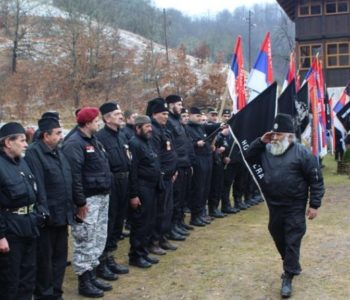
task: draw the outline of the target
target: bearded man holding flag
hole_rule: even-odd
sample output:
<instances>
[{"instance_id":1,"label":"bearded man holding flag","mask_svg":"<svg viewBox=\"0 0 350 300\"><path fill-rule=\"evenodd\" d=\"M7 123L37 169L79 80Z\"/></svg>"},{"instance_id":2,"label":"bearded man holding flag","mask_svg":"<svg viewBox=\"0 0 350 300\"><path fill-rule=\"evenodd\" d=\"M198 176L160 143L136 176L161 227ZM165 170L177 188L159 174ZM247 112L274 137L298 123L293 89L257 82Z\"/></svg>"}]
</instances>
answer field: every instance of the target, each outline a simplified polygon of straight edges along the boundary
<instances>
[{"instance_id":1,"label":"bearded man holding flag","mask_svg":"<svg viewBox=\"0 0 350 300\"><path fill-rule=\"evenodd\" d=\"M250 164L254 162L259 163L264 171L264 175L261 181L261 187L266 199L269 210L269 231L282 258L284 271L281 292L282 298L289 298L292 294L292 277L301 273L301 267L299 262L301 241L306 231L306 224L305 215L311 220L317 216L317 210L320 206L324 191L323 177L316 159L308 149L296 141L292 119L290 115L284 114L278 114L275 118L272 131L266 133L260 138L251 143L245 155Z\"/></svg>"}]
</instances>

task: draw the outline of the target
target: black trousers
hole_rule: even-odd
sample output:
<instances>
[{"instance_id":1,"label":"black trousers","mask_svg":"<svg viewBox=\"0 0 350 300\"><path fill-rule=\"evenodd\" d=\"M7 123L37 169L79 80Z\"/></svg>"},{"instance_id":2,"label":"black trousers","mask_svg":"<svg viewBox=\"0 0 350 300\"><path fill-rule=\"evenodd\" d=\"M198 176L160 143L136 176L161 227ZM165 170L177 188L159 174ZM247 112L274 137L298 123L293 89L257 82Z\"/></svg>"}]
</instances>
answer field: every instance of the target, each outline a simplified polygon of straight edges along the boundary
<instances>
[{"instance_id":1,"label":"black trousers","mask_svg":"<svg viewBox=\"0 0 350 300\"><path fill-rule=\"evenodd\" d=\"M10 249L9 253L0 253L0 299L13 300L31 300L35 286L36 264L36 238L23 238L15 236L6 236Z\"/></svg>"},{"instance_id":2,"label":"black trousers","mask_svg":"<svg viewBox=\"0 0 350 300\"><path fill-rule=\"evenodd\" d=\"M124 225L128 210L128 178L114 178L113 181L110 197L108 216L108 226L107 239L106 243L105 252L108 252L116 250L118 241L122 233Z\"/></svg>"},{"instance_id":3,"label":"black trousers","mask_svg":"<svg viewBox=\"0 0 350 300\"><path fill-rule=\"evenodd\" d=\"M68 249L68 225L63 225L65 226L51 227L51 226L41 229L37 242L37 275L36 286L34 294L34 299L48 299L46 300L60 299L63 293L62 288L67 261Z\"/></svg>"},{"instance_id":4,"label":"black trousers","mask_svg":"<svg viewBox=\"0 0 350 300\"><path fill-rule=\"evenodd\" d=\"M283 267L284 271L297 276L301 271L301 267L299 262L301 242L306 230L305 211L305 207L277 206L268 204L270 215L268 228L283 261Z\"/></svg>"},{"instance_id":5,"label":"black trousers","mask_svg":"<svg viewBox=\"0 0 350 300\"><path fill-rule=\"evenodd\" d=\"M190 206L192 217L197 217L203 214L205 210L206 203L209 196L211 179L212 167L212 156L196 156L197 162L194 166L194 173L192 178L191 193L191 202Z\"/></svg>"},{"instance_id":6,"label":"black trousers","mask_svg":"<svg viewBox=\"0 0 350 300\"><path fill-rule=\"evenodd\" d=\"M149 244L151 236L154 230L156 218L156 210L157 206L156 195L156 186L146 182L139 181L139 197L142 205L135 209L130 208L129 212L130 222L130 246L129 257L132 258L142 257L148 254L147 247Z\"/></svg>"},{"instance_id":7,"label":"black trousers","mask_svg":"<svg viewBox=\"0 0 350 300\"><path fill-rule=\"evenodd\" d=\"M236 203L236 199L241 199L249 188L250 180L250 175L246 167L243 163L236 163L238 164L233 164L234 176L233 175L232 192L232 193Z\"/></svg>"},{"instance_id":8,"label":"black trousers","mask_svg":"<svg viewBox=\"0 0 350 300\"><path fill-rule=\"evenodd\" d=\"M173 192L174 198L173 196L174 207L172 221L173 224L177 224L179 222L183 220L185 208L190 202L190 194L191 184L192 172L190 167L183 168L178 168L178 175L174 183Z\"/></svg>"},{"instance_id":9,"label":"black trousers","mask_svg":"<svg viewBox=\"0 0 350 300\"><path fill-rule=\"evenodd\" d=\"M152 236L152 241L160 241L163 235L167 234L171 230L173 211L174 206L173 203L173 184L171 180L163 180L164 190L157 193L156 199L157 203L156 216L156 224L153 231Z\"/></svg>"},{"instance_id":10,"label":"black trousers","mask_svg":"<svg viewBox=\"0 0 350 300\"><path fill-rule=\"evenodd\" d=\"M222 161L218 161L213 161L213 166L211 180L211 185L209 197L208 202L209 209L215 209L218 207L221 196L223 192L224 184L224 165Z\"/></svg>"}]
</instances>

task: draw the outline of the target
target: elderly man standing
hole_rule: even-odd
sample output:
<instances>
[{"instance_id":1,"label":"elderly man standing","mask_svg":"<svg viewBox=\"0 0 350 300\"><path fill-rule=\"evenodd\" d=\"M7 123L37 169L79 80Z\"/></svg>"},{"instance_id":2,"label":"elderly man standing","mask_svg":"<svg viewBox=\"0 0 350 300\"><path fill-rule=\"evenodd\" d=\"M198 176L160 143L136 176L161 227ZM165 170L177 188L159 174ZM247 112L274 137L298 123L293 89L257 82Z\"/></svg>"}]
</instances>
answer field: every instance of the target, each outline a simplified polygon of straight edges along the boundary
<instances>
[{"instance_id":1,"label":"elderly man standing","mask_svg":"<svg viewBox=\"0 0 350 300\"><path fill-rule=\"evenodd\" d=\"M95 275L95 269L99 264L99 259L105 247L107 235L108 212L109 202L109 195L111 187L111 174L107 155L102 145L95 136L98 128L99 116L99 112L98 108L92 107L85 107L78 112L77 117L77 122L79 126L75 132L66 140L63 146L63 151L69 162L72 170L73 184L73 201L77 208L75 220L72 226L72 233L74 240L73 266L79 280L79 294L88 297L96 298L104 295L103 291L107 291L112 289L111 285L103 281L97 279Z\"/></svg>"},{"instance_id":2,"label":"elderly man standing","mask_svg":"<svg viewBox=\"0 0 350 300\"><path fill-rule=\"evenodd\" d=\"M269 223L268 227L271 235L282 258L284 271L281 292L282 297L287 298L292 295L292 280L294 275L299 275L301 271L301 267L299 262L301 241L306 231L306 226L305 215L311 220L317 216L317 210L320 206L324 191L323 177L316 159L307 148L296 142L292 119L289 115L283 114L278 114L275 119L272 132L267 132L263 136L252 143L247 153L247 160L255 160L261 163L264 173L262 188L266 198L269 210Z\"/></svg>"},{"instance_id":3,"label":"elderly man standing","mask_svg":"<svg viewBox=\"0 0 350 300\"><path fill-rule=\"evenodd\" d=\"M40 231L40 236L38 239L37 272L36 289L34 295L34 299L61 299L63 293L62 286L66 267L68 251L68 224L72 224L73 219L72 202L72 177L70 165L59 147L59 145L62 140L62 130L59 122L57 118L45 117L38 120L39 134L38 141L30 145L26 153L25 159L33 172L37 180L38 192L38 202L45 207L49 213L50 217L46 225Z\"/></svg>"}]
</instances>

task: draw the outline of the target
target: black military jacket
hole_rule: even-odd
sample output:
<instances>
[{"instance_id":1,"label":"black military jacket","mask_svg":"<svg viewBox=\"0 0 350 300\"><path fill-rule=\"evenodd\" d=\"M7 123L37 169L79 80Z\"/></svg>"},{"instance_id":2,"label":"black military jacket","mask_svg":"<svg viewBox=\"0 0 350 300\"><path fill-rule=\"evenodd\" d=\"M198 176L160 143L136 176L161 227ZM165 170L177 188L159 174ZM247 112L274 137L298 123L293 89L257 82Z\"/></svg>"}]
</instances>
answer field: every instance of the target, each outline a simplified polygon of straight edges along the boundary
<instances>
[{"instance_id":1,"label":"black military jacket","mask_svg":"<svg viewBox=\"0 0 350 300\"><path fill-rule=\"evenodd\" d=\"M151 142L152 146L158 157L160 162L160 167L161 171L164 175L164 180L170 180L176 171L177 163L177 155L175 151L174 145L171 134L165 126L160 125L152 118L152 127L153 129Z\"/></svg>"},{"instance_id":2,"label":"black military jacket","mask_svg":"<svg viewBox=\"0 0 350 300\"><path fill-rule=\"evenodd\" d=\"M35 237L38 235L37 220L34 214L20 215L4 211L7 209L15 209L36 204L36 182L32 173L24 159L20 158L13 160L1 151L0 154L0 230L0 239L9 235L15 235L21 237Z\"/></svg>"},{"instance_id":3,"label":"black military jacket","mask_svg":"<svg viewBox=\"0 0 350 300\"><path fill-rule=\"evenodd\" d=\"M126 124L124 128L122 130L128 142L129 141L130 141L133 136L135 135L135 131L134 130L133 125L129 124Z\"/></svg>"},{"instance_id":4,"label":"black military jacket","mask_svg":"<svg viewBox=\"0 0 350 300\"><path fill-rule=\"evenodd\" d=\"M73 201L78 206L84 206L86 203L86 198L96 195L103 194L109 194L111 187L111 173L107 155L102 145L95 136L87 137L79 128L69 139L64 142L63 147L63 151L69 162L72 170L73 180Z\"/></svg>"},{"instance_id":5,"label":"black military jacket","mask_svg":"<svg viewBox=\"0 0 350 300\"><path fill-rule=\"evenodd\" d=\"M129 172L131 163L131 153L129 149L128 142L123 132L119 131L121 130L116 131L110 128L106 125L104 128L99 131L96 135L97 139L102 143L107 153L108 158L111 170L113 173L124 172Z\"/></svg>"},{"instance_id":6,"label":"black military jacket","mask_svg":"<svg viewBox=\"0 0 350 300\"><path fill-rule=\"evenodd\" d=\"M189 140L186 132L184 127L180 122L180 116L177 116L169 112L169 118L167 124L168 129L171 133L173 138L174 146L177 156L177 168L186 167L191 167L191 156L190 149L191 151L192 144ZM189 148L189 142L191 145Z\"/></svg>"},{"instance_id":7,"label":"black military jacket","mask_svg":"<svg viewBox=\"0 0 350 300\"><path fill-rule=\"evenodd\" d=\"M49 225L56 226L62 226L67 224L71 224L73 215L72 175L71 168L67 159L63 154L62 150L58 149L54 151L49 149L41 139L37 142L30 145L26 153L25 159L33 172L37 180L38 192L38 202L50 212Z\"/></svg>"},{"instance_id":8,"label":"black military jacket","mask_svg":"<svg viewBox=\"0 0 350 300\"><path fill-rule=\"evenodd\" d=\"M139 136L135 135L130 141L129 145L132 155L131 169L130 184L130 198L133 198L139 196L139 187L141 182L145 183L149 186L155 187L158 185L161 173L160 168L159 159L152 147L150 141Z\"/></svg>"}]
</instances>

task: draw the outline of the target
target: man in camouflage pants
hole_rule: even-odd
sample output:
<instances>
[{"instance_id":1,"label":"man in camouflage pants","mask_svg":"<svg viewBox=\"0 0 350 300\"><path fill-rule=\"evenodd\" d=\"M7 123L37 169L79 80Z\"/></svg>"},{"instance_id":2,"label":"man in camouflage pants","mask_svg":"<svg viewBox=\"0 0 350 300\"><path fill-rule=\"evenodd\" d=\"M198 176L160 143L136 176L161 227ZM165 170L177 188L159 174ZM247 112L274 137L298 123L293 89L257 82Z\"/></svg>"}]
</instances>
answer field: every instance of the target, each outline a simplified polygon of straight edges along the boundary
<instances>
[{"instance_id":1,"label":"man in camouflage pants","mask_svg":"<svg viewBox=\"0 0 350 300\"><path fill-rule=\"evenodd\" d=\"M106 153L102 146L98 141L94 135L98 128L98 118L99 110L96 108L91 108L87 107L82 109L77 115L78 129L64 143L63 150L70 164L72 170L73 186L73 200L77 208L75 219L72 228L72 233L74 241L73 267L79 279L79 294L88 297L95 298L104 296L104 292L112 289L111 285L103 281L97 279L94 270L99 264L99 259L105 247L107 235L108 213L109 194L111 185L111 174Z\"/></svg>"}]
</instances>

